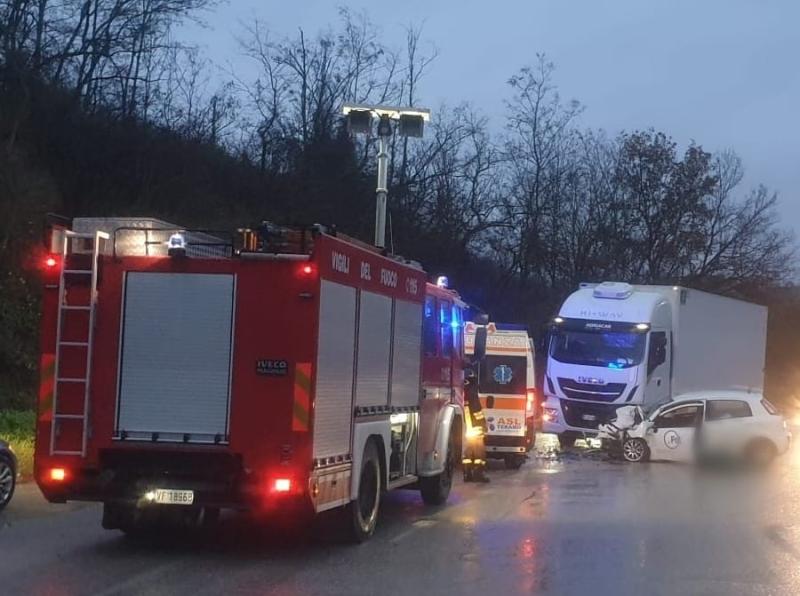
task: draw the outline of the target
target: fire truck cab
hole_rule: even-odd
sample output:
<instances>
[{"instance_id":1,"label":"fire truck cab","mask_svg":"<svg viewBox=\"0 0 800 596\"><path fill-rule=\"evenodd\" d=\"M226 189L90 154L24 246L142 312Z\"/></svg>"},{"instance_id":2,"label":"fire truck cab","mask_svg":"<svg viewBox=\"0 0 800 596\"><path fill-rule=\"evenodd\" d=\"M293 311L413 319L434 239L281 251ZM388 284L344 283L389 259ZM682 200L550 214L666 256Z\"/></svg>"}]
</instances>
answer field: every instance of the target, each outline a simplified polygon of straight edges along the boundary
<instances>
[{"instance_id":1,"label":"fire truck cab","mask_svg":"<svg viewBox=\"0 0 800 596\"><path fill-rule=\"evenodd\" d=\"M103 526L133 532L173 518L195 522L215 517L223 507L284 515L291 511L318 513L339 508L353 539L361 541L373 534L383 491L396 488L418 488L425 503L440 504L448 499L455 465L461 456L464 368L463 324L465 304L454 291L427 282L425 272L416 264L316 226L298 230L265 225L257 233L246 229L229 237L210 231L190 231L153 219L75 218L70 229L54 227L51 252L45 264L41 344L41 380L35 460L36 481L49 501L87 500L104 502Z\"/></svg>"}]
</instances>

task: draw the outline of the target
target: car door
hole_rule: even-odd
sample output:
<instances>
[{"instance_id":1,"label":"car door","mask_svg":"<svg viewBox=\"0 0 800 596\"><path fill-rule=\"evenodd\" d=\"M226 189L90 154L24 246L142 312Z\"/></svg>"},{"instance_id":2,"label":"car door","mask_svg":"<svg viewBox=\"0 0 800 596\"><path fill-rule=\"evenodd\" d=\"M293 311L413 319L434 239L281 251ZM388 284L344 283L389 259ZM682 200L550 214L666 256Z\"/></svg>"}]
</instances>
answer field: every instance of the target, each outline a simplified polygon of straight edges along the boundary
<instances>
[{"instance_id":1,"label":"car door","mask_svg":"<svg viewBox=\"0 0 800 596\"><path fill-rule=\"evenodd\" d=\"M703 450L713 454L736 454L755 436L756 426L751 407L746 401L733 399L710 399L706 401L705 420L703 426L701 444Z\"/></svg>"},{"instance_id":2,"label":"car door","mask_svg":"<svg viewBox=\"0 0 800 596\"><path fill-rule=\"evenodd\" d=\"M694 460L696 434L703 417L703 402L689 402L670 406L661 410L654 418L646 436L652 459L657 460L688 462Z\"/></svg>"}]
</instances>

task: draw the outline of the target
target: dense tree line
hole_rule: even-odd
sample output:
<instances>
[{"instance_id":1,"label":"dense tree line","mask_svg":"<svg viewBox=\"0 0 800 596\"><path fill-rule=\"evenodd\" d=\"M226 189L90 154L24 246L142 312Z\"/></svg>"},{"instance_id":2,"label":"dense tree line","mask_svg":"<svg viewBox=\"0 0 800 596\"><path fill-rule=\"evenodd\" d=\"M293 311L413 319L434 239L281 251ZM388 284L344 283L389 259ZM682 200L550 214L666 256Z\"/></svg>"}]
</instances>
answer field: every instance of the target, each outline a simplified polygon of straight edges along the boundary
<instances>
[{"instance_id":1,"label":"dense tree line","mask_svg":"<svg viewBox=\"0 0 800 596\"><path fill-rule=\"evenodd\" d=\"M251 62L247 75L229 68L222 70L175 37L176 27L187 19L201 19L211 0L0 0L0 378L8 394L27 395L36 371L36 282L28 261L35 252L43 213L54 210L67 215L154 215L192 225L233 226L265 220L329 223L364 239L371 239L374 203L374 139L351 139L339 111L345 101L377 104L424 105L425 76L436 54L415 26L407 28L403 48L388 47L366 16L342 9L337 26L311 36L302 30L287 38L276 37L264 22L254 21L239 34L242 58ZM581 126L582 105L559 97L553 65L538 55L532 63L509 76L504 126L491 122L469 103L437 107L423 139L392 137L390 149L390 227L387 237L394 251L421 260L432 273L447 272L468 299L489 309L496 318L526 322L537 332L562 296L580 282L613 279L651 283L679 283L766 302L792 279L793 240L777 221L777 195L764 187L743 189L743 164L731 150L713 155L694 142L683 149L664 132L649 130L609 134Z\"/></svg>"}]
</instances>

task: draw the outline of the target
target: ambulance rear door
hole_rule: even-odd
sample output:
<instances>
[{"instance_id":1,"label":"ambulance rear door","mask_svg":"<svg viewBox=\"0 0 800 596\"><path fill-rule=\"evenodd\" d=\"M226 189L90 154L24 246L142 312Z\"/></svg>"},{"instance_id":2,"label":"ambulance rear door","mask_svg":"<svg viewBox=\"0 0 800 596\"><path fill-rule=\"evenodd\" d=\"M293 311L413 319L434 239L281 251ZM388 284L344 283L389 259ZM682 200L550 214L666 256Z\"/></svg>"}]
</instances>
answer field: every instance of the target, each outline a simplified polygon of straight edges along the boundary
<instances>
[{"instance_id":1,"label":"ambulance rear door","mask_svg":"<svg viewBox=\"0 0 800 596\"><path fill-rule=\"evenodd\" d=\"M487 432L488 436L524 437L526 433L525 407L528 376L528 363L525 353L508 352L504 353L493 352L488 354L482 364L479 382L479 390L487 424Z\"/></svg>"}]
</instances>

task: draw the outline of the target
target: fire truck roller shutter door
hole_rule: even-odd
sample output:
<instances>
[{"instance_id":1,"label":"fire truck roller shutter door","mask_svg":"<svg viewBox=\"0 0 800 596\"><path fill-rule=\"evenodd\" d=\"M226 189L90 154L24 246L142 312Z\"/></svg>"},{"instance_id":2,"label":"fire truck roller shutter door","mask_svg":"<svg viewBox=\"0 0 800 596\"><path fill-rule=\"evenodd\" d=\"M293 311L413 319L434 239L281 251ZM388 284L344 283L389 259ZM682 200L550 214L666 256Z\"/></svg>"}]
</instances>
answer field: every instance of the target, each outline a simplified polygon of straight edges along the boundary
<instances>
[{"instance_id":1,"label":"fire truck roller shutter door","mask_svg":"<svg viewBox=\"0 0 800 596\"><path fill-rule=\"evenodd\" d=\"M184 434L188 434L192 442L213 442L215 436L227 436L233 312L235 284L233 275L129 272L126 279L119 392L118 431L125 431L130 439L149 439L157 432L160 440L182 440Z\"/></svg>"},{"instance_id":2,"label":"fire truck roller shutter door","mask_svg":"<svg viewBox=\"0 0 800 596\"><path fill-rule=\"evenodd\" d=\"M421 380L421 359L420 348L422 340L422 304L396 300L394 328L391 403L394 407L419 405Z\"/></svg>"},{"instance_id":3,"label":"fire truck roller shutter door","mask_svg":"<svg viewBox=\"0 0 800 596\"><path fill-rule=\"evenodd\" d=\"M349 454L352 420L353 379L355 352L356 312L356 289L322 279L321 285L319 329L313 429L314 459Z\"/></svg>"},{"instance_id":4,"label":"fire truck roller shutter door","mask_svg":"<svg viewBox=\"0 0 800 596\"><path fill-rule=\"evenodd\" d=\"M358 337L358 355L356 389L356 406L388 406L390 350L391 346L392 300L388 297L362 290L360 294Z\"/></svg>"}]
</instances>

